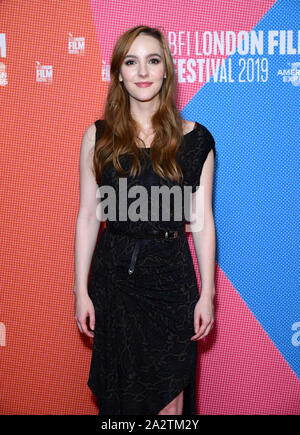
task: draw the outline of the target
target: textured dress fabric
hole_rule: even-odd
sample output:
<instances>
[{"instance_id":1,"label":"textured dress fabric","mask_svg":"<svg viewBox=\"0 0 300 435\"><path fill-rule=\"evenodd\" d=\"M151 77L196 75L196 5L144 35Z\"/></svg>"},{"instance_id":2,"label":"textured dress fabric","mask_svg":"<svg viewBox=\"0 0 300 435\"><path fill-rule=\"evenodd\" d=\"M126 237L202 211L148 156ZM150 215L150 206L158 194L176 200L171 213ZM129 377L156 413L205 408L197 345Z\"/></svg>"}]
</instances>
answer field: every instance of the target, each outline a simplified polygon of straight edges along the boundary
<instances>
[{"instance_id":1,"label":"textured dress fabric","mask_svg":"<svg viewBox=\"0 0 300 435\"><path fill-rule=\"evenodd\" d=\"M199 298L199 291L191 253L185 231L186 219L183 212L182 220L174 219L174 208L170 206L170 219L166 221L160 215L157 221L106 220L106 225L101 234L95 249L88 289L89 295L94 305L96 318L88 385L98 400L99 414L114 415L156 415L184 389L183 416L196 414L195 386L196 376L198 341L189 340L194 334L194 308ZM192 193L197 190L203 165L210 150L215 154L215 143L213 137L207 128L196 122L193 130L186 134L179 149L178 157L184 177L179 187L192 186ZM120 156L120 161L126 173L127 191L133 186L140 185L146 187L150 204L150 186L174 186L175 182L167 181L156 174L152 168L150 157L150 148L144 148L146 160L141 174L133 178L129 175L130 159L127 153ZM146 233L153 230L178 230L179 236L173 240L161 239L142 239L133 274L129 274L128 269L136 240L131 235L111 233L108 228L113 227L123 232ZM100 186L112 186L116 192L117 207L119 203L119 176L113 165L109 164L104 169ZM96 121L96 142L100 137L103 120ZM127 208L133 202L134 198L127 198ZM164 207L163 203L159 204L160 213Z\"/></svg>"}]
</instances>

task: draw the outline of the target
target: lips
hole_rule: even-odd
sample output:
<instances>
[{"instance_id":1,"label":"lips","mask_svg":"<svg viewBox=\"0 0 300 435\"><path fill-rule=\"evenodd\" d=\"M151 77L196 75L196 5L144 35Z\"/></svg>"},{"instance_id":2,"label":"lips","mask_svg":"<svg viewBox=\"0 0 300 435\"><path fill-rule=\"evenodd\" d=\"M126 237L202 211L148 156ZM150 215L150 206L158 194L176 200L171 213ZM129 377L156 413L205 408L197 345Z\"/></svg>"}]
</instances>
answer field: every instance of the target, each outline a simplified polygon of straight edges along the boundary
<instances>
[{"instance_id":1,"label":"lips","mask_svg":"<svg viewBox=\"0 0 300 435\"><path fill-rule=\"evenodd\" d=\"M152 82L139 82L135 84L139 87L148 87L152 85Z\"/></svg>"}]
</instances>

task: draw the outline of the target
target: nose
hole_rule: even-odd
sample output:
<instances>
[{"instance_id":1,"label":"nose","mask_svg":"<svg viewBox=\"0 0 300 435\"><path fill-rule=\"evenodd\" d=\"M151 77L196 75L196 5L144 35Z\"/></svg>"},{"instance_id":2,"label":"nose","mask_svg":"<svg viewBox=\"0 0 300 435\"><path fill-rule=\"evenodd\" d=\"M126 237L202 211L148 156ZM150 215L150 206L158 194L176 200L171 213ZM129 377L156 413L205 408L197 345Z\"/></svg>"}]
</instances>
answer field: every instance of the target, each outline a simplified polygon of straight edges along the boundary
<instances>
[{"instance_id":1,"label":"nose","mask_svg":"<svg viewBox=\"0 0 300 435\"><path fill-rule=\"evenodd\" d=\"M139 76L144 77L148 75L148 73L147 64L146 64L142 62L142 64L141 62L139 68L138 72Z\"/></svg>"}]
</instances>

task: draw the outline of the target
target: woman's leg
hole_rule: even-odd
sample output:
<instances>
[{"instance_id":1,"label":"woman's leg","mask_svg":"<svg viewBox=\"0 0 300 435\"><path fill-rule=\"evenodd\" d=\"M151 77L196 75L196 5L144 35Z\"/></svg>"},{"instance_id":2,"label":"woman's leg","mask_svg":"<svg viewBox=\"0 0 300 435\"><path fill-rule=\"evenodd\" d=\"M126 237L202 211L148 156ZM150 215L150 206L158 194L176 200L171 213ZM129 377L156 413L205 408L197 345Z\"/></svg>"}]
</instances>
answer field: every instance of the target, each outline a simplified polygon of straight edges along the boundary
<instances>
[{"instance_id":1,"label":"woman's leg","mask_svg":"<svg viewBox=\"0 0 300 435\"><path fill-rule=\"evenodd\" d=\"M183 395L184 391L182 390L179 394L178 396L177 396L159 412L158 415L182 415L183 405Z\"/></svg>"}]
</instances>

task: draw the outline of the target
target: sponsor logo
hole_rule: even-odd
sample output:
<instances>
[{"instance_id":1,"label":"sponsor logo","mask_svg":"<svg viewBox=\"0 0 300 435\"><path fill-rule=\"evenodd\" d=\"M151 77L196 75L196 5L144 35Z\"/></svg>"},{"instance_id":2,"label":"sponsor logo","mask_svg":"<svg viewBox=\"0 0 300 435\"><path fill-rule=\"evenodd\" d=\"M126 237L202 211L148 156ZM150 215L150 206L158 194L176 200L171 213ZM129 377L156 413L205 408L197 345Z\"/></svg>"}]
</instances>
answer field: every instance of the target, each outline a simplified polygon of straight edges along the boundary
<instances>
[{"instance_id":1,"label":"sponsor logo","mask_svg":"<svg viewBox=\"0 0 300 435\"><path fill-rule=\"evenodd\" d=\"M282 81L286 83L292 83L293 86L300 86L300 62L293 62L295 63L291 63L291 68L285 69L279 69L277 73L277 76L281 76L282 77Z\"/></svg>"},{"instance_id":2,"label":"sponsor logo","mask_svg":"<svg viewBox=\"0 0 300 435\"><path fill-rule=\"evenodd\" d=\"M293 346L297 347L300 346L300 322L294 322L292 326L291 330L296 332L292 335L291 341Z\"/></svg>"}]
</instances>

